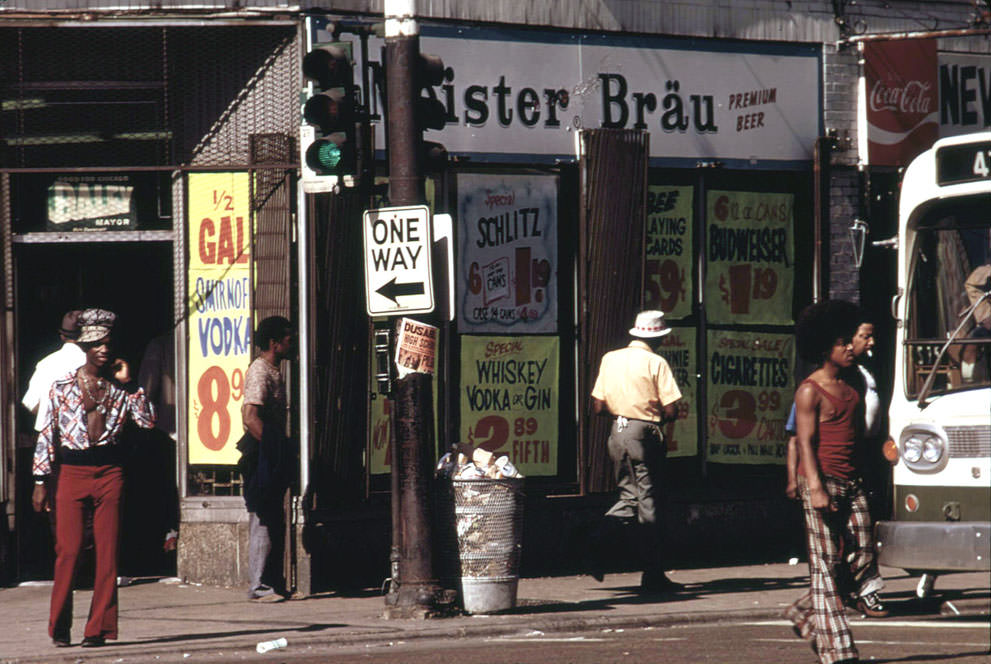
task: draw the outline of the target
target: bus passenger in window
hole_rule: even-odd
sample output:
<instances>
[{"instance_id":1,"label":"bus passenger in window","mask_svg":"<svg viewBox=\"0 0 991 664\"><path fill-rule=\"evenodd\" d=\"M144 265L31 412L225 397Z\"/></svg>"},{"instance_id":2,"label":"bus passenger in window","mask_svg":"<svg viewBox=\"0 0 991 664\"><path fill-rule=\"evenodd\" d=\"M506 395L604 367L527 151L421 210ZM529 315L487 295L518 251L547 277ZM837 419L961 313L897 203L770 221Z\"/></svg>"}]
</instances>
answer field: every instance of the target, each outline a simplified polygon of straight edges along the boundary
<instances>
[{"instance_id":1,"label":"bus passenger in window","mask_svg":"<svg viewBox=\"0 0 991 664\"><path fill-rule=\"evenodd\" d=\"M969 275L965 283L965 289L970 303L963 313L973 307L973 317L976 324L967 336L971 339L991 339L991 298L983 296L991 290L991 264L978 267ZM963 346L960 353L961 378L966 383L986 381L989 377L988 370L991 359L991 346L987 345L968 344ZM983 301L978 302L983 297Z\"/></svg>"}]
</instances>

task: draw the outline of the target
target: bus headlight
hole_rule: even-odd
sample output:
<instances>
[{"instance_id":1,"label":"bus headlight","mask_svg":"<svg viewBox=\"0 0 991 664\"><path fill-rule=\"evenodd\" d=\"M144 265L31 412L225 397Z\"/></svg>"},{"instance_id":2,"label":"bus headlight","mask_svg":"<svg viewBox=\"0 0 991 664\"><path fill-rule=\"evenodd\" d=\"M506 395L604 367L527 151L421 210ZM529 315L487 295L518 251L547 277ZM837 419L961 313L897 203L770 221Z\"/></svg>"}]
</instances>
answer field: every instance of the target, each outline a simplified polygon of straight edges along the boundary
<instances>
[{"instance_id":1,"label":"bus headlight","mask_svg":"<svg viewBox=\"0 0 991 664\"><path fill-rule=\"evenodd\" d=\"M936 425L919 423L909 426L904 429L900 438L901 455L908 467L917 472L936 472L946 465L947 457L946 451L947 446L945 433Z\"/></svg>"},{"instance_id":2,"label":"bus headlight","mask_svg":"<svg viewBox=\"0 0 991 664\"><path fill-rule=\"evenodd\" d=\"M919 438L915 437L911 437L903 443L903 457L908 464L918 463L922 457L923 442Z\"/></svg>"},{"instance_id":3,"label":"bus headlight","mask_svg":"<svg viewBox=\"0 0 991 664\"><path fill-rule=\"evenodd\" d=\"M941 440L935 437L928 437L923 443L922 457L928 462L934 464L938 463L943 454L944 447Z\"/></svg>"}]
</instances>

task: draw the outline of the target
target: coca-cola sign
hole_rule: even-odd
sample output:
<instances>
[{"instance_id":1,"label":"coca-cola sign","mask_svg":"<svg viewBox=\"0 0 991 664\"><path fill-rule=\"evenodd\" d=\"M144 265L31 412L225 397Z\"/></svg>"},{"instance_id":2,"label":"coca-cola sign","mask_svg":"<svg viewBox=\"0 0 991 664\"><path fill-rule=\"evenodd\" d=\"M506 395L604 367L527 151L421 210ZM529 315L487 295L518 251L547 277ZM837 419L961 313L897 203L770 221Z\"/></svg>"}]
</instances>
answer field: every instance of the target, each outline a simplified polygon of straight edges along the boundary
<instances>
[{"instance_id":1,"label":"coca-cola sign","mask_svg":"<svg viewBox=\"0 0 991 664\"><path fill-rule=\"evenodd\" d=\"M866 84L868 96L867 102L868 142L869 147L868 162L875 165L905 165L914 157L932 145L938 136L937 71L937 40L907 39L866 43L864 51Z\"/></svg>"},{"instance_id":2,"label":"coca-cola sign","mask_svg":"<svg viewBox=\"0 0 991 664\"><path fill-rule=\"evenodd\" d=\"M899 87L892 87L883 81L876 81L869 98L870 109L874 112L883 111L891 111L925 116L932 112L933 101L931 93L932 83L916 80L906 82Z\"/></svg>"}]
</instances>

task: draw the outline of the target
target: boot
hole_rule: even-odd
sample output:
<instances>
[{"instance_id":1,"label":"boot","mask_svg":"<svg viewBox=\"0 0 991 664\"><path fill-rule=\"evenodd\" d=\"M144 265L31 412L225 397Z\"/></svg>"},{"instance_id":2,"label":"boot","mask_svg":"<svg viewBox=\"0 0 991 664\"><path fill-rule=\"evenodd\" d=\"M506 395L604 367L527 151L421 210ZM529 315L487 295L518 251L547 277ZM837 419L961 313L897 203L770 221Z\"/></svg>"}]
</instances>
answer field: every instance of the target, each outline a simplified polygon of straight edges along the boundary
<instances>
[{"instance_id":1,"label":"boot","mask_svg":"<svg viewBox=\"0 0 991 664\"><path fill-rule=\"evenodd\" d=\"M643 571L640 588L642 592L660 594L679 592L684 589L683 585L673 581L666 576L662 542L659 529L656 524L641 524L639 528L640 550L642 554L642 567Z\"/></svg>"},{"instance_id":2,"label":"boot","mask_svg":"<svg viewBox=\"0 0 991 664\"><path fill-rule=\"evenodd\" d=\"M607 516L603 516L593 525L589 533L585 554L584 566L588 574L601 583L604 578L606 564L610 557L610 551L616 544L621 533L629 524L630 520Z\"/></svg>"}]
</instances>

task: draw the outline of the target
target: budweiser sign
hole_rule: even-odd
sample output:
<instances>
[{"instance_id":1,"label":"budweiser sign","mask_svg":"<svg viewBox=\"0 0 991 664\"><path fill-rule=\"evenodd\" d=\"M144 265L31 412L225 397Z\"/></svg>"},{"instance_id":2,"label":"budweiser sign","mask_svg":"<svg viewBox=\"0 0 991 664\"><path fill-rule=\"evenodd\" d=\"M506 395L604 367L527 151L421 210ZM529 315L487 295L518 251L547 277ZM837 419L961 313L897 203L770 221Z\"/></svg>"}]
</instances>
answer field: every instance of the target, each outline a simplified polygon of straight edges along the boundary
<instances>
[{"instance_id":1,"label":"budweiser sign","mask_svg":"<svg viewBox=\"0 0 991 664\"><path fill-rule=\"evenodd\" d=\"M867 43L864 48L865 72L868 94L866 113L868 125L868 163L876 165L904 165L917 155L932 145L938 136L937 87L937 49L935 40L907 39Z\"/></svg>"}]
</instances>

